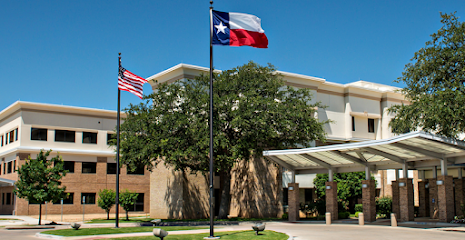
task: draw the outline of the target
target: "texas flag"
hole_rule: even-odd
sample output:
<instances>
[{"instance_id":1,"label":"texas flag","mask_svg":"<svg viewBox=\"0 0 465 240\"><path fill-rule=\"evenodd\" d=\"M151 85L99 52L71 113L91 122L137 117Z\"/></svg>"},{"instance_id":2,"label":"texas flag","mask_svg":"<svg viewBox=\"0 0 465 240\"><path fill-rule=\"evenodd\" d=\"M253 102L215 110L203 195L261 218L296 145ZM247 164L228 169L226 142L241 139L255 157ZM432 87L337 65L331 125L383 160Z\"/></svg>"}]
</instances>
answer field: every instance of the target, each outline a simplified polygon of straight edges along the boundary
<instances>
[{"instance_id":1,"label":"texas flag","mask_svg":"<svg viewBox=\"0 0 465 240\"><path fill-rule=\"evenodd\" d=\"M213 11L212 12L212 21L213 27L212 44L215 45L244 46L250 46L258 48L268 48L268 40L261 26L261 19L256 16L242 13L225 12Z\"/></svg>"}]
</instances>

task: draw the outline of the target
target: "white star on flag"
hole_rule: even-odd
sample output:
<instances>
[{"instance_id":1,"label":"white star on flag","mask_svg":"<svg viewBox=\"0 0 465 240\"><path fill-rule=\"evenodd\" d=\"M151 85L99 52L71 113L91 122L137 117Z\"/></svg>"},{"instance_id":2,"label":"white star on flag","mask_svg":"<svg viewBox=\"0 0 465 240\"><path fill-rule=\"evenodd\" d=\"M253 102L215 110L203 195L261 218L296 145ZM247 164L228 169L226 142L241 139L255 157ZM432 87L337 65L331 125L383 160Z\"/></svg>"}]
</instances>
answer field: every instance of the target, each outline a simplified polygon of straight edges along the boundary
<instances>
[{"instance_id":1,"label":"white star on flag","mask_svg":"<svg viewBox=\"0 0 465 240\"><path fill-rule=\"evenodd\" d=\"M217 35L219 32L223 32L221 33L225 34L225 30L227 27L228 26L224 26L222 22L220 22L220 25L215 25L215 26L217 29Z\"/></svg>"}]
</instances>

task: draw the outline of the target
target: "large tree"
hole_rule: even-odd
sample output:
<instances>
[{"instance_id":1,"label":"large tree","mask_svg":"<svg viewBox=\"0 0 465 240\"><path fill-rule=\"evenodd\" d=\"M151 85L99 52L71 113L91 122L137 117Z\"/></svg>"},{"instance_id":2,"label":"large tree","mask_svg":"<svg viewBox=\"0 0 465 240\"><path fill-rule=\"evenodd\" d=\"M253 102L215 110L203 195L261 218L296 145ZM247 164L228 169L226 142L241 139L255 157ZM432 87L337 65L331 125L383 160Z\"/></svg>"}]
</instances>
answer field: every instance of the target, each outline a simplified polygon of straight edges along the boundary
<instances>
[{"instance_id":1,"label":"large tree","mask_svg":"<svg viewBox=\"0 0 465 240\"><path fill-rule=\"evenodd\" d=\"M219 172L222 186L219 218L226 218L229 213L231 170L238 160L248 160L252 157L261 157L263 150L299 147L308 147L313 140L325 141L324 122L315 118L316 109L324 107L317 103L313 103L310 89L298 89L287 86L273 65L261 66L253 62L227 71L215 72L214 77L214 137L215 171ZM169 84L160 84L153 94L145 97L146 102L138 105L132 105L127 109L127 117L121 127L121 162L127 164L129 168L135 168L141 164L150 169L162 161L177 170L183 170L207 172L209 168L209 76L202 75L193 79L187 79Z\"/></svg>"},{"instance_id":2,"label":"large tree","mask_svg":"<svg viewBox=\"0 0 465 240\"><path fill-rule=\"evenodd\" d=\"M420 129L430 132L452 137L456 137L465 131L465 70L464 66L465 62L465 23L459 21L455 14L441 14L442 21L443 26L435 33L431 35L432 39L426 43L425 47L416 52L411 60L412 62L407 64L404 71L397 81L406 85L401 91L411 103L408 105L395 105L390 108L389 111L396 114L390 123L393 132L398 133L404 133Z\"/></svg>"},{"instance_id":3,"label":"large tree","mask_svg":"<svg viewBox=\"0 0 465 240\"><path fill-rule=\"evenodd\" d=\"M45 152L41 149L35 160L29 156L25 164L18 169L18 180L15 184L15 193L19 198L23 198L27 200L31 203L39 203L39 226L41 223L41 208L43 203L48 202L58 202L61 198L65 198L67 194L65 193L66 187L61 186L61 179L68 171L63 169L63 159L58 155L48 160L47 160L52 150Z\"/></svg>"}]
</instances>

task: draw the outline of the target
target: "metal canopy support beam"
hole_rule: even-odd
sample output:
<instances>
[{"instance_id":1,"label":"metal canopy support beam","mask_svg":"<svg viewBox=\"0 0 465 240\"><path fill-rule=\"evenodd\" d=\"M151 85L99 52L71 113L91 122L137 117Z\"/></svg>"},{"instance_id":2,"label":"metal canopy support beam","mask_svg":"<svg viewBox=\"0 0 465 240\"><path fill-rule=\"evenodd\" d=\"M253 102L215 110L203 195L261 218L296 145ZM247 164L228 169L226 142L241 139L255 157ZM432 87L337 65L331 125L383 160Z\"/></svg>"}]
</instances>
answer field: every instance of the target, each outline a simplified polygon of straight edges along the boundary
<instances>
[{"instance_id":1,"label":"metal canopy support beam","mask_svg":"<svg viewBox=\"0 0 465 240\"><path fill-rule=\"evenodd\" d=\"M434 166L432 169L433 174L433 178L436 179L437 177L437 166Z\"/></svg>"},{"instance_id":2,"label":"metal canopy support beam","mask_svg":"<svg viewBox=\"0 0 465 240\"><path fill-rule=\"evenodd\" d=\"M333 182L333 170L332 169L328 169L328 180L329 182Z\"/></svg>"},{"instance_id":3,"label":"metal canopy support beam","mask_svg":"<svg viewBox=\"0 0 465 240\"><path fill-rule=\"evenodd\" d=\"M460 168L462 167L458 168L458 179L462 179L462 168Z\"/></svg>"},{"instance_id":4,"label":"metal canopy support beam","mask_svg":"<svg viewBox=\"0 0 465 240\"><path fill-rule=\"evenodd\" d=\"M373 154L379 155L389 159L396 162L403 164L405 161L405 160L401 158L391 154L369 147L367 147L362 149L365 150Z\"/></svg>"},{"instance_id":5,"label":"metal canopy support beam","mask_svg":"<svg viewBox=\"0 0 465 240\"><path fill-rule=\"evenodd\" d=\"M366 181L367 180L371 180L371 176L369 166L365 166Z\"/></svg>"},{"instance_id":6,"label":"metal canopy support beam","mask_svg":"<svg viewBox=\"0 0 465 240\"><path fill-rule=\"evenodd\" d=\"M441 175L443 176L447 176L448 172L447 171L447 161L445 159L441 159L440 161L441 165Z\"/></svg>"},{"instance_id":7,"label":"metal canopy support beam","mask_svg":"<svg viewBox=\"0 0 465 240\"><path fill-rule=\"evenodd\" d=\"M304 157L309 160L319 165L328 169L333 169L333 167L329 164L314 157L310 155L306 154L303 154L300 156Z\"/></svg>"},{"instance_id":8,"label":"metal canopy support beam","mask_svg":"<svg viewBox=\"0 0 465 240\"><path fill-rule=\"evenodd\" d=\"M367 165L367 162L362 160L362 159L357 158L352 156L345 153L343 153L337 150L333 151L331 151L331 152L336 154L346 159L355 163L357 163L363 165Z\"/></svg>"},{"instance_id":9,"label":"metal canopy support beam","mask_svg":"<svg viewBox=\"0 0 465 240\"><path fill-rule=\"evenodd\" d=\"M392 145L403 149L413 151L427 156L435 158L440 159L444 158L444 155L436 152L431 151L413 146L408 145L401 143L395 142L397 143L392 143Z\"/></svg>"},{"instance_id":10,"label":"metal canopy support beam","mask_svg":"<svg viewBox=\"0 0 465 240\"><path fill-rule=\"evenodd\" d=\"M295 168L292 166L286 163L277 157L275 156L264 156L269 159L270 159L270 160L275 162L283 167L284 167L292 171L295 171Z\"/></svg>"},{"instance_id":11,"label":"metal canopy support beam","mask_svg":"<svg viewBox=\"0 0 465 240\"><path fill-rule=\"evenodd\" d=\"M399 169L395 169L395 178L397 182L399 179Z\"/></svg>"},{"instance_id":12,"label":"metal canopy support beam","mask_svg":"<svg viewBox=\"0 0 465 240\"><path fill-rule=\"evenodd\" d=\"M408 178L408 165L406 161L403 165L403 178Z\"/></svg>"}]
</instances>

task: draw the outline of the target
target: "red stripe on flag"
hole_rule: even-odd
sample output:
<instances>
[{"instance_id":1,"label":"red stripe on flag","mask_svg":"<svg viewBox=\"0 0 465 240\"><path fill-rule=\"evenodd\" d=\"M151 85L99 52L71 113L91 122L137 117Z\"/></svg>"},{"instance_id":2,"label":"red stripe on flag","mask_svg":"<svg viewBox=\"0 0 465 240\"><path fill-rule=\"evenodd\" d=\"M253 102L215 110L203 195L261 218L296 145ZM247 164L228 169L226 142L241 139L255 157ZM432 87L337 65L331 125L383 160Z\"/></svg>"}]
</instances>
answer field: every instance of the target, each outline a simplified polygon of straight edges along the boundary
<instances>
[{"instance_id":1,"label":"red stripe on flag","mask_svg":"<svg viewBox=\"0 0 465 240\"><path fill-rule=\"evenodd\" d=\"M268 46L268 40L265 34L263 33L249 31L242 29L230 29L230 46L250 46L258 48L267 48Z\"/></svg>"}]
</instances>

